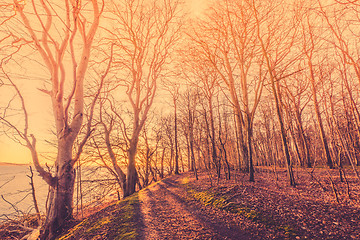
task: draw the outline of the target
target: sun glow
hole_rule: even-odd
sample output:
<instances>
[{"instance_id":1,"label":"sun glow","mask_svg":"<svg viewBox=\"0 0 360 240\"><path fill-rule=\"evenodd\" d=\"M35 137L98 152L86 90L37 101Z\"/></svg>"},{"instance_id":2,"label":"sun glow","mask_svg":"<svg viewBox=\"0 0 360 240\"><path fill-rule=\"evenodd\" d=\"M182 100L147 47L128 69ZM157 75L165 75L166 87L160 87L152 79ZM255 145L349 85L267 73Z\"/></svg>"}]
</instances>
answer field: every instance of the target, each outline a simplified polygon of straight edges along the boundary
<instances>
[{"instance_id":1,"label":"sun glow","mask_svg":"<svg viewBox=\"0 0 360 240\"><path fill-rule=\"evenodd\" d=\"M10 141L1 141L0 144L0 153L1 151L0 158L0 162L4 162L18 164L31 164L32 161L30 153L28 149L24 147L17 143Z\"/></svg>"},{"instance_id":2,"label":"sun glow","mask_svg":"<svg viewBox=\"0 0 360 240\"><path fill-rule=\"evenodd\" d=\"M204 15L206 8L208 4L208 0L189 0L189 3L191 14L196 17L200 17Z\"/></svg>"}]
</instances>

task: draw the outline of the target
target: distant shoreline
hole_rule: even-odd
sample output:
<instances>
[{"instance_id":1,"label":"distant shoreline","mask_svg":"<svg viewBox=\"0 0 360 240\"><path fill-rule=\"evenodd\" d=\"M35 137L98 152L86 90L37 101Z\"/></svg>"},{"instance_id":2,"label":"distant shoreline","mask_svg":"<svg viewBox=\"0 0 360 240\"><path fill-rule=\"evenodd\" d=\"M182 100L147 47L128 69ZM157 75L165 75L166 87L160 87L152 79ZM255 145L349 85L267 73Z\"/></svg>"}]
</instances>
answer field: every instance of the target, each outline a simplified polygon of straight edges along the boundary
<instances>
[{"instance_id":1,"label":"distant shoreline","mask_svg":"<svg viewBox=\"0 0 360 240\"><path fill-rule=\"evenodd\" d=\"M29 164L14 163L4 162L0 162L0 166L29 166Z\"/></svg>"}]
</instances>

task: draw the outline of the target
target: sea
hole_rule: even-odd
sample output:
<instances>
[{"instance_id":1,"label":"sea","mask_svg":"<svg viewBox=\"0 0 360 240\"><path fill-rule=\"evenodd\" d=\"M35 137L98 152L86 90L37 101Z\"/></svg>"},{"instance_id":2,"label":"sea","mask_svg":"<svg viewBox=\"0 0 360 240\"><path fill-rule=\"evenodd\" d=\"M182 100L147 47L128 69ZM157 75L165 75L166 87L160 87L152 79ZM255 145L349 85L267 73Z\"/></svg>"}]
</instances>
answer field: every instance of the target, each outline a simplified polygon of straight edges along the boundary
<instances>
[{"instance_id":1,"label":"sea","mask_svg":"<svg viewBox=\"0 0 360 240\"><path fill-rule=\"evenodd\" d=\"M31 175L29 166L23 165L0 165L0 222L11 219L15 219L24 215L35 213L34 202L33 200L29 176ZM81 206L92 207L98 206L108 201L112 201L118 199L118 187L115 181L108 176L108 171L101 169L90 167L82 169L82 184L80 188L77 188L78 182L75 183L74 198L74 211L79 210L80 200L80 189L81 189ZM45 209L49 186L43 180L33 168L33 178L35 189L35 193L39 209L41 213L45 213Z\"/></svg>"},{"instance_id":2,"label":"sea","mask_svg":"<svg viewBox=\"0 0 360 240\"><path fill-rule=\"evenodd\" d=\"M34 203L31 189L30 180L28 176L32 175L30 171L29 166L23 165L2 165L0 168L0 221L11 219L24 214L35 213ZM48 185L38 176L37 172L33 170L34 174L33 180L35 188L35 193L39 208L42 213L45 209L45 204L47 196L48 190Z\"/></svg>"}]
</instances>

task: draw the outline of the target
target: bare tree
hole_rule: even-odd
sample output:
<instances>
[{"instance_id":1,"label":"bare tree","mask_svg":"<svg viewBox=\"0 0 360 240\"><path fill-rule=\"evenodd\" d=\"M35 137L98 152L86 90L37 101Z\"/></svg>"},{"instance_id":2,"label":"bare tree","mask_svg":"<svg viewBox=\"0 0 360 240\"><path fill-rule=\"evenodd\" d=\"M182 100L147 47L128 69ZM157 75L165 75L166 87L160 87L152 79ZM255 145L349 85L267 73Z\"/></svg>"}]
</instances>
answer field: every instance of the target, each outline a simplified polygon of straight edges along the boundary
<instances>
[{"instance_id":1,"label":"bare tree","mask_svg":"<svg viewBox=\"0 0 360 240\"><path fill-rule=\"evenodd\" d=\"M220 178L221 170L221 161L218 155L217 144L217 140L215 125L215 117L214 108L217 108L214 104L214 100L216 96L220 90L218 81L219 81L217 72L213 68L207 59L202 56L201 52L199 53L196 48L193 48L188 51L182 53L184 59L181 64L183 73L189 82L192 87L199 89L202 96L204 97L205 103L202 103L204 109L203 114L206 125L207 141L210 140L211 146L211 153L212 161L215 166L217 173L217 177Z\"/></svg>"},{"instance_id":2,"label":"bare tree","mask_svg":"<svg viewBox=\"0 0 360 240\"><path fill-rule=\"evenodd\" d=\"M208 63L218 75L218 78L225 84L226 88L230 95L229 99L233 106L234 112L236 119L237 133L240 144L241 151L240 152L247 171L250 173L249 180L254 181L253 153L252 140L253 122L255 114L261 95L265 73L262 66L263 56L259 54L260 49L260 45L256 35L256 23L252 9L248 1L225 1L225 4L215 6L212 10L207 20L200 22L198 28L194 30L192 38L197 44L199 48L199 53L202 54Z\"/></svg>"},{"instance_id":3,"label":"bare tree","mask_svg":"<svg viewBox=\"0 0 360 240\"><path fill-rule=\"evenodd\" d=\"M127 143L127 155L128 161L126 174L119 171L119 175L124 183L123 188L124 196L128 196L135 192L136 183L138 182L138 177L136 169L136 156L140 133L143 128L156 95L157 89L158 81L166 77L168 70L166 67L170 60L170 52L178 38L180 26L178 15L178 8L179 2L166 0L160 1L128 0L121 2L113 1L111 6L114 20L113 29L108 29L116 41L114 49L114 68L117 72L116 76L118 86L125 91L131 113L130 118L133 122L129 126L124 128L124 136ZM124 114L117 112L116 118L126 121ZM113 162L116 169L120 169L117 162ZM120 99L124 100L121 94Z\"/></svg>"},{"instance_id":4,"label":"bare tree","mask_svg":"<svg viewBox=\"0 0 360 240\"><path fill-rule=\"evenodd\" d=\"M307 139L308 137L305 132L303 120L305 114L304 113L305 108L308 104L311 98L307 90L309 85L302 71L294 75L293 78L289 78L289 81L284 81L284 85L286 98L288 102L287 108L285 109L289 115L290 121L293 121L295 125L291 131L294 141L298 141L299 149L297 152L299 159L301 167L306 163L306 165L309 169L312 166L310 153L310 149L309 142Z\"/></svg>"},{"instance_id":5,"label":"bare tree","mask_svg":"<svg viewBox=\"0 0 360 240\"><path fill-rule=\"evenodd\" d=\"M196 107L199 97L199 93L198 95L197 89L193 89L189 88L183 97L187 98L185 100L185 104L184 115L186 115L186 126L188 145L188 157L190 162L189 167L190 171L194 171L194 173L197 180L198 178L198 171L196 163L195 149L195 138L194 133L196 126L195 121L196 123L196 115L197 111Z\"/></svg>"},{"instance_id":6,"label":"bare tree","mask_svg":"<svg viewBox=\"0 0 360 240\"><path fill-rule=\"evenodd\" d=\"M173 106L174 106L174 120L173 118L174 124L174 138L175 158L175 167L174 172L175 174L179 174L179 142L178 137L179 139L178 122L178 103L180 94L179 92L180 88L180 84L174 81L179 80L175 78L174 80L170 81L165 81L164 84L167 91L171 94Z\"/></svg>"},{"instance_id":7,"label":"bare tree","mask_svg":"<svg viewBox=\"0 0 360 240\"><path fill-rule=\"evenodd\" d=\"M61 5L48 1L32 1L28 4L23 1L14 0L13 6L16 12L12 19L5 23L10 37L14 42L19 42L30 45L37 53L48 71L49 85L50 90L46 89L40 90L50 96L55 120L57 143L57 153L54 174L50 173L41 166L36 148L36 138L28 132L29 121L24 99L19 89L11 78L2 67L4 73L11 84L15 89L21 101L25 123L24 129L20 130L4 118L0 119L10 127L14 128L23 141L25 146L30 150L35 168L50 187L50 197L47 209L47 217L41 235L43 239L53 239L59 232L67 221L72 219L74 183L75 177L74 165L79 158L87 139L92 131L91 125L92 113L96 100L94 99L88 119L85 136L74 153L74 143L83 126L84 110L84 80L90 57L91 48L96 31L98 27L103 5L96 0L92 0L90 5L83 5L78 1L64 1ZM68 77L65 63L65 55L71 59L72 75ZM66 97L66 84L72 80L73 85ZM15 30L14 25L18 26L21 22L22 28ZM92 22L85 20L92 14ZM80 49L80 53L74 49Z\"/></svg>"},{"instance_id":8,"label":"bare tree","mask_svg":"<svg viewBox=\"0 0 360 240\"><path fill-rule=\"evenodd\" d=\"M328 35L325 39L328 42L333 46L335 52L335 56L339 63L338 70L344 85L347 91L350 102L349 108L354 116L354 120L352 121L356 126L358 136L354 142L354 143L359 141L359 121L360 117L357 103L355 95L359 91L352 88L360 83L360 70L359 51L357 50L359 47L359 41L357 40L359 36L356 30L359 21L360 15L359 5L358 1L342 0L336 0L334 4L328 4L325 2L317 1L320 15L325 22ZM355 78L358 82L356 85L354 81Z\"/></svg>"},{"instance_id":9,"label":"bare tree","mask_svg":"<svg viewBox=\"0 0 360 240\"><path fill-rule=\"evenodd\" d=\"M314 63L315 54L315 50L319 42L317 38L314 33L315 29L310 23L312 21L317 21L312 19L308 12L306 16L306 22L302 24L302 30L303 30L302 34L303 40L303 53L307 60L307 64L309 71L309 79L312 92L312 98L315 112L319 131L319 134L321 138L325 156L327 161L327 165L331 168L333 168L333 164L328 144L328 142L324 128L323 121L321 116L319 103L317 93L318 90L316 82L316 73ZM323 77L320 74L319 78ZM317 48L320 49L320 47Z\"/></svg>"},{"instance_id":10,"label":"bare tree","mask_svg":"<svg viewBox=\"0 0 360 240\"><path fill-rule=\"evenodd\" d=\"M283 149L286 160L287 169L290 185L295 186L296 185L292 167L286 131L284 123L282 96L283 94L280 85L281 80L294 74L294 72L289 72L290 67L296 62L297 54L294 54L294 44L296 40L298 20L288 12L284 13L290 9L284 7L284 1L269 1L261 2L253 0L251 4L256 21L257 37L261 44L261 50L264 57L265 63L269 76L270 85L275 101L276 111L280 126L281 136ZM282 17L286 15L288 17Z\"/></svg>"}]
</instances>

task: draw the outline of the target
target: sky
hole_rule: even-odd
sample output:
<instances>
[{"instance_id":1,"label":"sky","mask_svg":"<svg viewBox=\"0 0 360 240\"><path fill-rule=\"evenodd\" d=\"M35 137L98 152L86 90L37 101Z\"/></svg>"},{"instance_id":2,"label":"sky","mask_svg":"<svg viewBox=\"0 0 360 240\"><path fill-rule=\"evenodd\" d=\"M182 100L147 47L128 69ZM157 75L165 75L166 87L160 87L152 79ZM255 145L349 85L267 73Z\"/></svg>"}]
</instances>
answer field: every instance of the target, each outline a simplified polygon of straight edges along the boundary
<instances>
[{"instance_id":1,"label":"sky","mask_svg":"<svg viewBox=\"0 0 360 240\"><path fill-rule=\"evenodd\" d=\"M37 145L39 153L46 152L47 147L44 143L50 131L54 121L51 112L51 101L49 96L41 92L37 88L42 88L42 84L39 80L39 75L41 81L43 77L46 77L46 73L44 73L44 69L35 69L31 68L23 68L23 72L18 75L28 76L22 80L21 85L22 90L29 113L31 133L34 133L38 140L38 144ZM11 140L6 135L0 135L0 162L7 162L21 164L31 164L32 162L31 156L29 150L25 147ZM209 0L186 0L186 5L190 10L190 16L195 17L200 17L203 15ZM3 100L13 93L0 92L0 104L5 104ZM31 63L31 55L29 55L27 61ZM18 120L21 122L22 118Z\"/></svg>"},{"instance_id":2,"label":"sky","mask_svg":"<svg viewBox=\"0 0 360 240\"><path fill-rule=\"evenodd\" d=\"M199 17L203 14L208 4L208 0L187 0L189 5L190 5L191 11L194 16Z\"/></svg>"}]
</instances>

